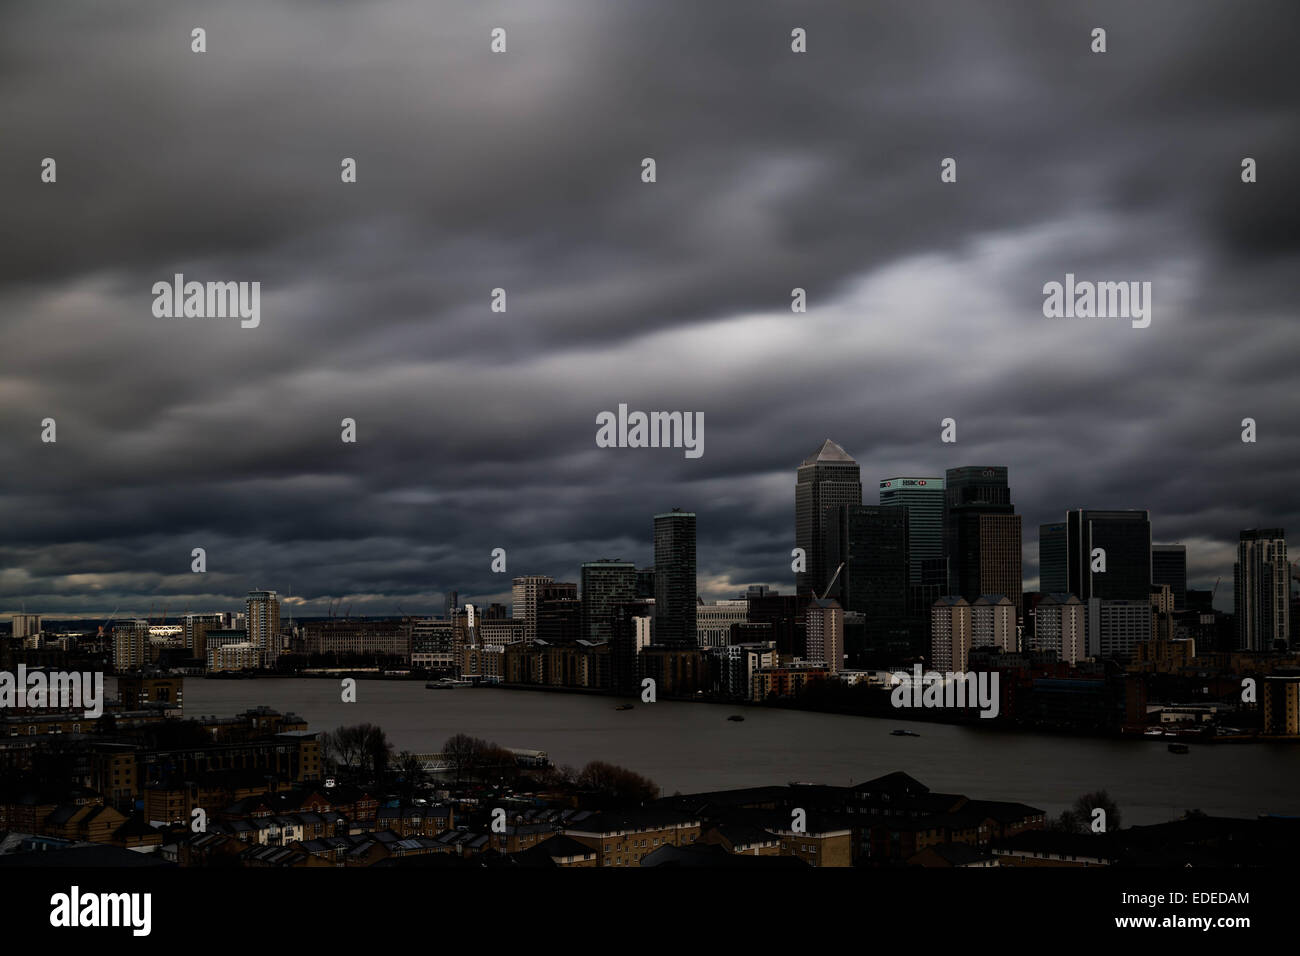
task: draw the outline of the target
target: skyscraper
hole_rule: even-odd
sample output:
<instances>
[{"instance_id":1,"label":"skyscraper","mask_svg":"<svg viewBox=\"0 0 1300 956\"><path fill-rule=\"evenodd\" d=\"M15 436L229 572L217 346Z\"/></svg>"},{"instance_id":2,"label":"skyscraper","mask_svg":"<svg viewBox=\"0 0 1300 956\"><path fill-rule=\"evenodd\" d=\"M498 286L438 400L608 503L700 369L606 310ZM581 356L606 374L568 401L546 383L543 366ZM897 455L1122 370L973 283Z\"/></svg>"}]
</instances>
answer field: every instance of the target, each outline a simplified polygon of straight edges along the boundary
<instances>
[{"instance_id":1,"label":"skyscraper","mask_svg":"<svg viewBox=\"0 0 1300 956\"><path fill-rule=\"evenodd\" d=\"M696 584L696 514L676 509L654 516L655 590L655 644L676 647L697 647L696 624L697 589Z\"/></svg>"},{"instance_id":2,"label":"skyscraper","mask_svg":"<svg viewBox=\"0 0 1300 956\"><path fill-rule=\"evenodd\" d=\"M41 616L37 614L15 613L11 615L11 637L18 639L39 635L41 631Z\"/></svg>"},{"instance_id":3,"label":"skyscraper","mask_svg":"<svg viewBox=\"0 0 1300 956\"><path fill-rule=\"evenodd\" d=\"M1185 545L1152 545L1152 586L1169 585L1173 596L1174 610L1180 612L1186 610L1187 555Z\"/></svg>"},{"instance_id":4,"label":"skyscraper","mask_svg":"<svg viewBox=\"0 0 1300 956\"><path fill-rule=\"evenodd\" d=\"M523 621L524 640L531 643L538 637L538 611L544 590L555 582L552 577L543 575L531 575L514 578L512 584L512 602L511 617Z\"/></svg>"},{"instance_id":5,"label":"skyscraper","mask_svg":"<svg viewBox=\"0 0 1300 956\"><path fill-rule=\"evenodd\" d=\"M945 502L944 541L949 573L949 592L971 602L986 594L1004 594L1016 607L1018 616L1024 614L1021 569L1021 517L1015 514L1011 501L1005 466L966 466L947 470L945 478Z\"/></svg>"},{"instance_id":6,"label":"skyscraper","mask_svg":"<svg viewBox=\"0 0 1300 956\"><path fill-rule=\"evenodd\" d=\"M811 601L806 611L806 657L809 662L824 662L830 673L835 674L843 669L844 651L843 610L837 601L831 599Z\"/></svg>"},{"instance_id":7,"label":"skyscraper","mask_svg":"<svg viewBox=\"0 0 1300 956\"><path fill-rule=\"evenodd\" d=\"M935 603L931 610L931 648L930 663L933 668L946 672L966 672L972 637L972 617L970 603L958 596L945 596Z\"/></svg>"},{"instance_id":8,"label":"skyscraper","mask_svg":"<svg viewBox=\"0 0 1300 956\"><path fill-rule=\"evenodd\" d=\"M641 676L640 655L651 643L651 607L648 601L629 599L614 603L609 610L610 675L612 688L621 694L632 694L638 690Z\"/></svg>"},{"instance_id":9,"label":"skyscraper","mask_svg":"<svg viewBox=\"0 0 1300 956\"><path fill-rule=\"evenodd\" d=\"M817 453L804 460L797 470L796 497L796 546L804 551L807 569L795 577L799 594L815 593L819 597L827 586L835 568L826 569L825 524L828 510L843 504L861 505L862 491L859 465L838 445L828 438Z\"/></svg>"},{"instance_id":10,"label":"skyscraper","mask_svg":"<svg viewBox=\"0 0 1300 956\"><path fill-rule=\"evenodd\" d=\"M900 477L881 480L879 491L879 505L904 505L908 510L909 560L909 581L911 585L920 585L922 581L922 567L925 562L943 558L943 536L945 501L945 481L939 477Z\"/></svg>"},{"instance_id":11,"label":"skyscraper","mask_svg":"<svg viewBox=\"0 0 1300 956\"><path fill-rule=\"evenodd\" d=\"M611 635L611 623L615 605L635 600L636 568L633 563L617 560L603 559L599 561L583 563L580 570L582 637L587 640L600 641L610 640Z\"/></svg>"},{"instance_id":12,"label":"skyscraper","mask_svg":"<svg viewBox=\"0 0 1300 956\"><path fill-rule=\"evenodd\" d=\"M1067 589L1085 603L1091 599L1149 602L1151 585L1151 538L1149 513L1144 510L1097 510L1077 509L1067 513ZM1094 565L1100 567L1100 555L1093 557L1099 547L1104 553L1105 571L1092 571Z\"/></svg>"},{"instance_id":13,"label":"skyscraper","mask_svg":"<svg viewBox=\"0 0 1300 956\"><path fill-rule=\"evenodd\" d=\"M884 505L848 505L831 508L826 522L827 566L830 576L843 564L829 596L838 598L844 610L863 614L867 641L873 645L905 633L909 582L910 510L900 504Z\"/></svg>"},{"instance_id":14,"label":"skyscraper","mask_svg":"<svg viewBox=\"0 0 1300 956\"><path fill-rule=\"evenodd\" d=\"M246 600L246 629L247 641L258 648L263 666L272 667L280 655L280 603L276 592L271 590L249 590Z\"/></svg>"},{"instance_id":15,"label":"skyscraper","mask_svg":"<svg viewBox=\"0 0 1300 956\"><path fill-rule=\"evenodd\" d=\"M1289 640L1290 614L1288 562L1284 528L1241 530L1237 560L1234 566L1235 613L1237 624L1237 645L1239 649L1259 651L1272 650L1276 642Z\"/></svg>"},{"instance_id":16,"label":"skyscraper","mask_svg":"<svg viewBox=\"0 0 1300 956\"><path fill-rule=\"evenodd\" d=\"M1064 521L1040 525L1039 536L1039 591L1046 594L1068 593L1069 587L1067 569L1068 565L1067 556L1068 544L1067 527Z\"/></svg>"}]
</instances>

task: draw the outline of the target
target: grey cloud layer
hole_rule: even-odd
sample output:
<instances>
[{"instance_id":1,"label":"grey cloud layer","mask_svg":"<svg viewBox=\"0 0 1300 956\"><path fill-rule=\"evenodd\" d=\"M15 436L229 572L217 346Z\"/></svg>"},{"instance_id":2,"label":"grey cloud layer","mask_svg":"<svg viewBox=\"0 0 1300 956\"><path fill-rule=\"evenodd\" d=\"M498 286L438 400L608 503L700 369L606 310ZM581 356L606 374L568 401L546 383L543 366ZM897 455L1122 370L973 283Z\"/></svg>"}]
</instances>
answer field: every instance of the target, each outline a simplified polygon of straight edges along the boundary
<instances>
[{"instance_id":1,"label":"grey cloud layer","mask_svg":"<svg viewBox=\"0 0 1300 956\"><path fill-rule=\"evenodd\" d=\"M439 591L500 596L507 586L487 571L492 547L507 547L511 572L575 576L579 561L609 555L650 563L650 514L677 504L700 512L700 573L713 597L754 582L787 583L794 466L829 434L862 462L865 481L980 461L1007 463L1026 528L1026 576L1033 577L1036 525L1074 506L1152 508L1157 539L1188 541L1197 583L1230 573L1230 544L1241 526L1295 526L1295 274L1297 15L1292 4L1160 3L1034 7L1009 3L279 4L34 5L6 13L0 38L3 216L0 233L0 611L24 601L47 612L222 605L254 583L313 597L356 594L357 611L430 610ZM1043 319L1041 285L1065 274L1155 282L1154 325ZM262 281L262 326L152 318L150 286L178 271L190 278ZM595 413L618 406L704 411L706 455L594 448ZM190 548L208 547L211 572L200 586L188 572ZM37 425L47 414L59 420L59 444L40 445ZM811 312L789 314L791 287L808 288ZM1088 53L1088 31L1107 27L1110 53ZM340 444L338 421L357 418L361 444ZM958 418L959 444L940 445L938 421ZM793 25L809 29L809 54L788 52ZM37 181L42 156L59 160L57 186ZM341 157L357 157L360 182L338 183ZM1244 416L1260 420L1258 445L1237 440ZM1258 158L1260 183L1240 184L1239 161ZM509 30L509 53L488 52L492 26ZM942 157L958 158L958 184L938 183ZM208 29L209 53L189 53L191 27ZM659 183L639 183L641 157L658 159ZM508 314L487 311L496 286L509 292Z\"/></svg>"}]
</instances>

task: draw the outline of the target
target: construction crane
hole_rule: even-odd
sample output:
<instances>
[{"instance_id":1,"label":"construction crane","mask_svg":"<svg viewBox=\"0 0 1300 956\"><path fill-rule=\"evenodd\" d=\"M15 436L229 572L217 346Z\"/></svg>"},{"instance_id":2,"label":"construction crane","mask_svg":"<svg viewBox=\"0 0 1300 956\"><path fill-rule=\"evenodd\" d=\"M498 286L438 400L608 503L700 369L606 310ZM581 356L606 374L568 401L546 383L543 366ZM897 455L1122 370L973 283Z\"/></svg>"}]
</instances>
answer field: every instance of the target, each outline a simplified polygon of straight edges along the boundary
<instances>
[{"instance_id":1,"label":"construction crane","mask_svg":"<svg viewBox=\"0 0 1300 956\"><path fill-rule=\"evenodd\" d=\"M1216 581L1214 588L1212 589L1211 608L1213 605L1214 598L1217 593L1217 589L1222 579L1221 575Z\"/></svg>"},{"instance_id":2,"label":"construction crane","mask_svg":"<svg viewBox=\"0 0 1300 956\"><path fill-rule=\"evenodd\" d=\"M113 620L120 609L120 604L110 615L109 617L105 619L104 623L99 626L98 631L99 637L103 637L105 627Z\"/></svg>"},{"instance_id":3,"label":"construction crane","mask_svg":"<svg viewBox=\"0 0 1300 956\"><path fill-rule=\"evenodd\" d=\"M819 600L825 600L827 595L833 586L839 575L846 563L841 562L826 589Z\"/></svg>"}]
</instances>

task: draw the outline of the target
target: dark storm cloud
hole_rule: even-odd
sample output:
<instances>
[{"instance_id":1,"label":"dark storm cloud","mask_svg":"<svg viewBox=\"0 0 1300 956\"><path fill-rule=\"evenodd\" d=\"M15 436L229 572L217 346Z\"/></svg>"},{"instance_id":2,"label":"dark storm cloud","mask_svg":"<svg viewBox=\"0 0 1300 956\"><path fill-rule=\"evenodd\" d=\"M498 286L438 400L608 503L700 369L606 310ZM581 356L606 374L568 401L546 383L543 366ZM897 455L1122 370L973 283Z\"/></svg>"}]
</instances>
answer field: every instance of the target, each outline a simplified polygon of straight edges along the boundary
<instances>
[{"instance_id":1,"label":"dark storm cloud","mask_svg":"<svg viewBox=\"0 0 1300 956\"><path fill-rule=\"evenodd\" d=\"M1008 3L533 4L320 3L33 5L6 12L0 39L3 217L0 221L0 606L63 612L224 607L254 584L317 600L350 595L358 612L431 611L443 590L503 596L510 576L488 573L491 548L506 547L510 572L575 578L581 561L609 555L650 564L650 515L676 505L699 512L701 588L715 598L757 581L788 585L794 466L830 435L862 463L868 502L878 478L974 463L1007 463L1025 530L1027 580L1036 574L1036 526L1072 507L1150 507L1157 540L1188 542L1195 583L1228 573L1239 527L1296 524L1294 410L1296 225L1295 12L1288 3L1013 4ZM1041 285L1064 276L1154 282L1154 323L1043 319ZM705 412L705 455L595 448L595 414L618 406ZM153 318L151 285L178 272L190 279L262 282L262 324ZM206 547L210 571L200 586L189 572L190 548ZM809 29L809 54L789 53L791 27ZM791 287L808 289L810 313L789 313ZM958 418L958 444L939 444L939 420ZM488 30L508 29L509 53L489 53ZM338 182L342 157L358 158L359 183ZM1089 53L1091 27L1107 28L1109 53ZM1240 183L1241 157L1259 160L1260 182ZM58 445L39 443L39 421L58 419ZM38 182L42 157L58 159L58 184ZM958 183L939 183L939 160L957 157ZM339 442L341 418L357 419L360 444ZM1260 421L1259 444L1238 441L1245 416ZM209 53L189 52L192 27L207 28ZM643 156L659 161L657 184L639 182ZM488 311L494 287L508 290L509 312Z\"/></svg>"}]
</instances>

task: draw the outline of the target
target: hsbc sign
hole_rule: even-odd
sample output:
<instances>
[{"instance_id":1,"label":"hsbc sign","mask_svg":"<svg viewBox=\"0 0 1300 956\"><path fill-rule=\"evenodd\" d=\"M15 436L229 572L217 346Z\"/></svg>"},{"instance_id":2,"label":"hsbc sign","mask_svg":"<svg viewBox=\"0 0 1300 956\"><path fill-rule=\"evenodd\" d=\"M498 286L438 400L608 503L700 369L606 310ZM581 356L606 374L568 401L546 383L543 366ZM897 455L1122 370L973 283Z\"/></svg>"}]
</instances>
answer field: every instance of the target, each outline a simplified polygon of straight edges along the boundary
<instances>
[{"instance_id":1,"label":"hsbc sign","mask_svg":"<svg viewBox=\"0 0 1300 956\"><path fill-rule=\"evenodd\" d=\"M899 479L885 480L880 482L880 489L887 489L897 487L902 488L925 487L929 487L931 483L932 479L918 478L903 478Z\"/></svg>"}]
</instances>

